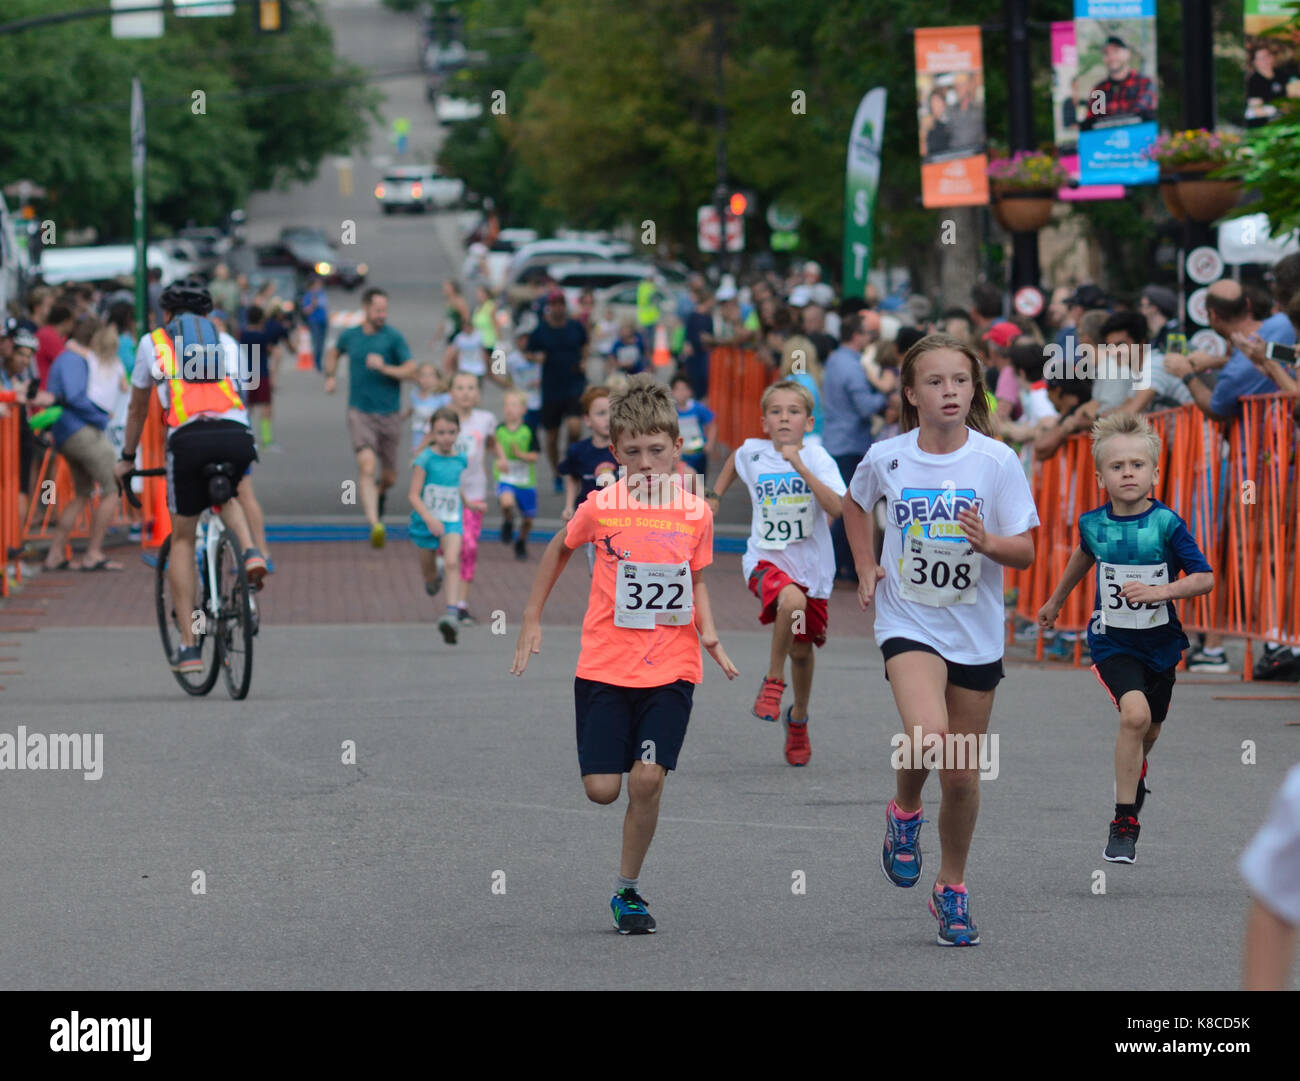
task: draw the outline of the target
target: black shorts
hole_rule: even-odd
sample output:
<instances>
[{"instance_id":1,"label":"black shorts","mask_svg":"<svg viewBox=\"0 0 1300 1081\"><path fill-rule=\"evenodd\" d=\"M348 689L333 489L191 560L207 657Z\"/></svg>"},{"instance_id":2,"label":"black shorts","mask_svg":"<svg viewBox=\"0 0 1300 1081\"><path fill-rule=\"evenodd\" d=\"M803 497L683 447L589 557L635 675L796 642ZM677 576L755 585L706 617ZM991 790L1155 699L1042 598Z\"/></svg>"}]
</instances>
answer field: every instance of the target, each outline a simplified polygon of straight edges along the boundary
<instances>
[{"instance_id":1,"label":"black shorts","mask_svg":"<svg viewBox=\"0 0 1300 1081\"><path fill-rule=\"evenodd\" d=\"M1140 691L1146 696L1150 711L1152 724L1162 724L1166 718L1176 678L1176 669L1156 670L1148 667L1137 658L1126 654L1116 654L1092 664L1092 670L1109 694L1117 709L1124 694L1130 691Z\"/></svg>"},{"instance_id":2,"label":"black shorts","mask_svg":"<svg viewBox=\"0 0 1300 1081\"><path fill-rule=\"evenodd\" d=\"M576 732L581 775L626 773L637 760L651 761L670 771L676 768L678 755L684 741L692 705L694 684L684 680L661 686L646 688L623 687L575 677Z\"/></svg>"},{"instance_id":3,"label":"black shorts","mask_svg":"<svg viewBox=\"0 0 1300 1081\"><path fill-rule=\"evenodd\" d=\"M949 684L966 689L983 692L994 690L1005 674L1002 660L976 665L962 664L946 660L935 648L920 642L899 637L887 639L880 647L885 661L899 654L911 651L928 652L946 661ZM886 669L886 679L890 678Z\"/></svg>"},{"instance_id":4,"label":"black shorts","mask_svg":"<svg viewBox=\"0 0 1300 1081\"><path fill-rule=\"evenodd\" d=\"M580 397L570 397L551 400L544 400L540 412L542 430L551 430L558 429L565 418L581 417L583 414Z\"/></svg>"},{"instance_id":5,"label":"black shorts","mask_svg":"<svg viewBox=\"0 0 1300 1081\"><path fill-rule=\"evenodd\" d=\"M209 479L203 476L203 468L210 463L229 462L233 467L233 482L236 486L257 456L251 429L238 422L196 420L173 431L168 437L166 458L168 503L170 513L185 516L198 516L212 504L208 491Z\"/></svg>"}]
</instances>

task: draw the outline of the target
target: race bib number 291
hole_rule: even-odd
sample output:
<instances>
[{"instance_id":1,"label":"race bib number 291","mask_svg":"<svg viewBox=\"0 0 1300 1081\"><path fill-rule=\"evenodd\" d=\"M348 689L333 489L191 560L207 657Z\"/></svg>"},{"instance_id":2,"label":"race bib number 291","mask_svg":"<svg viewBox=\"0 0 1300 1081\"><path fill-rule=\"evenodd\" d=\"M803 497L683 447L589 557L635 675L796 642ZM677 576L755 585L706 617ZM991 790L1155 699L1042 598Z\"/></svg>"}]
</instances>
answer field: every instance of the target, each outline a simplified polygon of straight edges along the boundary
<instances>
[{"instance_id":1,"label":"race bib number 291","mask_svg":"<svg viewBox=\"0 0 1300 1081\"><path fill-rule=\"evenodd\" d=\"M929 606L940 607L976 603L981 567L981 558L966 541L935 540L904 535L900 572L900 592L904 599Z\"/></svg>"}]
</instances>

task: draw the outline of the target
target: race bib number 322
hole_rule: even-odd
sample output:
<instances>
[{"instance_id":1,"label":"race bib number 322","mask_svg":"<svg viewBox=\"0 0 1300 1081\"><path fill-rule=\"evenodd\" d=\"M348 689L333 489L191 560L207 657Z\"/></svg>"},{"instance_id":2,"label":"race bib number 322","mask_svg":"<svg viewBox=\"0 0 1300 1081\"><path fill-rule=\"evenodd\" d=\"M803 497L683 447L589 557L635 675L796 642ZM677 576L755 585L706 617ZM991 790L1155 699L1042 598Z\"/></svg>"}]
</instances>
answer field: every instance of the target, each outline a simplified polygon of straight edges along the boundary
<instances>
[{"instance_id":1,"label":"race bib number 322","mask_svg":"<svg viewBox=\"0 0 1300 1081\"><path fill-rule=\"evenodd\" d=\"M935 540L904 535L900 572L900 592L904 599L929 606L940 607L976 603L981 566L981 558L966 541Z\"/></svg>"},{"instance_id":2,"label":"race bib number 322","mask_svg":"<svg viewBox=\"0 0 1300 1081\"><path fill-rule=\"evenodd\" d=\"M632 629L652 629L657 625L679 626L689 624L693 617L693 599L692 578L689 564L685 562L674 564L644 563L625 560L618 563L616 571L615 626Z\"/></svg>"}]
</instances>

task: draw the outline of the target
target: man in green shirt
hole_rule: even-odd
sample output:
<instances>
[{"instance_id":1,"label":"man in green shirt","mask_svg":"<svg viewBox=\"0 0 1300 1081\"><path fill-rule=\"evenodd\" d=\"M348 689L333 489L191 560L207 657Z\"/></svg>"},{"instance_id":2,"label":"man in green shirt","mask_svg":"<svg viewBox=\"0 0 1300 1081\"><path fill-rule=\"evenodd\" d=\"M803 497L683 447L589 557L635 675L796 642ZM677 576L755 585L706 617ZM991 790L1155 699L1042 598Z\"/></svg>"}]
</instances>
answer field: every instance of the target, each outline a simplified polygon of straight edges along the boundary
<instances>
[{"instance_id":1,"label":"man in green shirt","mask_svg":"<svg viewBox=\"0 0 1300 1081\"><path fill-rule=\"evenodd\" d=\"M349 358L349 379L348 426L358 465L358 485L362 506L371 527L371 545L378 548L385 544L385 530L381 517L385 492L396 482L398 445L401 435L401 381L414 378L417 365L402 334L387 325L388 297L382 290L371 288L362 295L363 322L342 332L326 358L325 393L334 393L340 355Z\"/></svg>"}]
</instances>

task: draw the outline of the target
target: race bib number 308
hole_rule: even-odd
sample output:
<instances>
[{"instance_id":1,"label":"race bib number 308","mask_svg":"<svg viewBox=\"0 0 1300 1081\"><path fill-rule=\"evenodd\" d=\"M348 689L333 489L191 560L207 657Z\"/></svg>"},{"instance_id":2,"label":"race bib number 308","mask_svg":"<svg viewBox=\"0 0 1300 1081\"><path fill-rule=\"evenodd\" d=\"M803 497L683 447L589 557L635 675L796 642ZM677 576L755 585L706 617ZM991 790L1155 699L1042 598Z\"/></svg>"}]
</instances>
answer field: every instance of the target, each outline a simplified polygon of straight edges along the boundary
<instances>
[{"instance_id":1,"label":"race bib number 308","mask_svg":"<svg viewBox=\"0 0 1300 1081\"><path fill-rule=\"evenodd\" d=\"M933 540L904 535L900 572L900 592L904 599L929 606L940 607L976 603L982 560L966 541Z\"/></svg>"},{"instance_id":2,"label":"race bib number 308","mask_svg":"<svg viewBox=\"0 0 1300 1081\"><path fill-rule=\"evenodd\" d=\"M1146 629L1167 624L1169 619L1167 602L1136 603L1124 597L1122 591L1126 583L1133 580L1149 587L1168 584L1168 572L1166 564L1140 565L1115 565L1100 561L1098 568L1102 618L1103 625L1131 629Z\"/></svg>"},{"instance_id":3,"label":"race bib number 308","mask_svg":"<svg viewBox=\"0 0 1300 1081\"><path fill-rule=\"evenodd\" d=\"M679 626L689 624L693 618L693 599L692 578L689 564L685 562L674 564L644 563L625 560L618 563L616 571L615 626L632 629L652 629L657 625Z\"/></svg>"}]
</instances>

